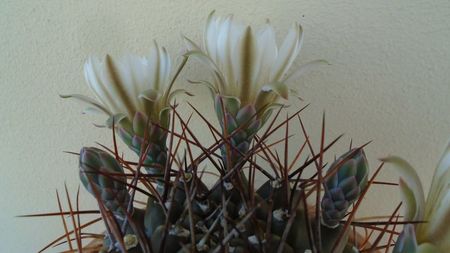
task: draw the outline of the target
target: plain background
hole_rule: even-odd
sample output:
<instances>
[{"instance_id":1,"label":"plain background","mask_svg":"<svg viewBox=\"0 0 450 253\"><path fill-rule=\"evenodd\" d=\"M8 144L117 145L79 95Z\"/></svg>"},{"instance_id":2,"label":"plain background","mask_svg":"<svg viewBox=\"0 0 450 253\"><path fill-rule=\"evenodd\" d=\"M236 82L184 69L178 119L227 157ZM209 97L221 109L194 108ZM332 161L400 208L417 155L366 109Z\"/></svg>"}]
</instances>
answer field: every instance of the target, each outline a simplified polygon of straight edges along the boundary
<instances>
[{"instance_id":1,"label":"plain background","mask_svg":"<svg viewBox=\"0 0 450 253\"><path fill-rule=\"evenodd\" d=\"M154 38L174 55L180 52L183 45L180 34L185 34L196 41L200 40L207 15L213 10L222 15L233 13L240 19L252 24L261 24L269 17L275 27L280 42L293 20L303 24L305 33L303 49L293 68L314 59L327 59L332 65L313 72L298 80L299 91L305 101L301 103L292 101L292 109L310 103L310 107L303 116L314 143L318 142L322 112L327 112L327 141L345 132L344 140L332 152L339 154L346 150L351 138L356 145L373 140L366 150L373 169L379 164L377 158L392 154L400 155L416 166L427 190L435 166L450 135L450 2L446 0L424 1L413 0L331 1L306 0L302 1L217 1L134 1L48 0L42 1L0 0L0 207L0 252L35 252L64 231L59 217L26 219L14 217L21 214L57 211L55 189L63 193L65 182L73 199L78 185L77 157L62 152L77 151L83 146L92 146L97 141L111 146L111 133L107 130L93 128L92 122L100 122L105 118L80 115L85 106L79 103L60 99L58 94L77 93L90 95L82 73L83 62L91 54L102 56L109 53L116 57L126 53L146 54ZM396 187L374 187L363 206L360 216L377 213L390 215L399 200ZM215 121L209 96L205 89L195 88L196 97L188 99L208 117ZM191 63L177 85L187 85L184 80L208 77L195 61ZM96 204L82 188L80 197L82 209L92 209ZM298 135L290 144L294 148L302 144L298 125L293 125L290 131ZM398 179L387 167L380 178L394 182ZM192 123L198 134L206 131L200 119ZM207 134L200 137L206 142L211 141Z\"/></svg>"}]
</instances>

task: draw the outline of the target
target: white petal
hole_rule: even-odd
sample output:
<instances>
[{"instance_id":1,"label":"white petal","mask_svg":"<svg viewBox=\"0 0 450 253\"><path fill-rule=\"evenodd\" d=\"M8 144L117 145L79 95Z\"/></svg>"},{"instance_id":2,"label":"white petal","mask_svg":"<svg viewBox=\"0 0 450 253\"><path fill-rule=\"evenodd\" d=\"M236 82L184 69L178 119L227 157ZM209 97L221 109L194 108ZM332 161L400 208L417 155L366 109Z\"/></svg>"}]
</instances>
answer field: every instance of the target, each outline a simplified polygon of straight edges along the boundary
<instances>
[{"instance_id":1,"label":"white petal","mask_svg":"<svg viewBox=\"0 0 450 253\"><path fill-rule=\"evenodd\" d=\"M208 17L207 22L204 33L204 46L206 51L211 58L215 60L216 59L216 55L217 49L216 51L217 45L217 33L218 19L214 14L212 11Z\"/></svg>"},{"instance_id":2,"label":"white petal","mask_svg":"<svg viewBox=\"0 0 450 253\"><path fill-rule=\"evenodd\" d=\"M242 37L243 39L245 33L245 29L243 27L235 25L232 30L231 33L232 33L233 41L231 47L231 58L232 62L231 66L233 70L234 76L234 80L230 84L234 85L233 89L237 89L239 80L241 80L241 61L242 49L241 45Z\"/></svg>"},{"instance_id":3,"label":"white petal","mask_svg":"<svg viewBox=\"0 0 450 253\"><path fill-rule=\"evenodd\" d=\"M439 162L433 177L433 181L432 184L428 198L432 201L437 200L438 196L437 193L441 192L442 194L442 191L438 190L447 187L450 182L450 142L449 142Z\"/></svg>"},{"instance_id":4,"label":"white petal","mask_svg":"<svg viewBox=\"0 0 450 253\"><path fill-rule=\"evenodd\" d=\"M300 50L302 42L303 36L302 30L301 26L295 23L289 31L283 42L276 60L271 72L271 80L276 81L280 80L284 76L291 65L297 56Z\"/></svg>"},{"instance_id":5,"label":"white petal","mask_svg":"<svg viewBox=\"0 0 450 253\"><path fill-rule=\"evenodd\" d=\"M61 98L74 98L78 100L82 101L89 104L94 107L89 107L84 110L83 113L88 113L96 111L98 112L102 112L108 115L112 115L112 114L105 106L93 99L83 95L75 94L71 94L67 95L60 95Z\"/></svg>"},{"instance_id":6,"label":"white petal","mask_svg":"<svg viewBox=\"0 0 450 253\"><path fill-rule=\"evenodd\" d=\"M433 179L430 190L428 195L425 213L425 219L430 221L429 225L420 226L421 231L426 230L429 235L437 236L437 234L449 236L450 228L447 223L450 222L450 142L446 148L439 162L433 177ZM439 223L448 225L444 227L440 227Z\"/></svg>"},{"instance_id":7,"label":"white petal","mask_svg":"<svg viewBox=\"0 0 450 253\"><path fill-rule=\"evenodd\" d=\"M162 89L166 88L165 84L166 85L169 83L171 67L171 60L166 48L162 47L161 50L160 58L160 62L162 66L160 76L161 74L161 85L160 83L161 89Z\"/></svg>"},{"instance_id":8,"label":"white petal","mask_svg":"<svg viewBox=\"0 0 450 253\"><path fill-rule=\"evenodd\" d=\"M420 244L415 253L442 253L449 252L450 248L449 249L447 245L447 250L444 249L442 252L441 249L436 247L436 246L430 243L422 243L424 244Z\"/></svg>"},{"instance_id":9,"label":"white petal","mask_svg":"<svg viewBox=\"0 0 450 253\"><path fill-rule=\"evenodd\" d=\"M130 78L127 74L126 68L124 66L123 62L114 60L108 54L105 58L105 67L101 76L104 84L108 84L108 90L111 95L115 100L115 102L121 110L120 112L126 113L131 119L136 111L135 98L132 97L132 83L130 83Z\"/></svg>"},{"instance_id":10,"label":"white petal","mask_svg":"<svg viewBox=\"0 0 450 253\"><path fill-rule=\"evenodd\" d=\"M95 114L101 114L105 112L100 109L96 107L88 107L86 108L82 111L82 114L86 114L90 115Z\"/></svg>"},{"instance_id":11,"label":"white petal","mask_svg":"<svg viewBox=\"0 0 450 253\"><path fill-rule=\"evenodd\" d=\"M407 221L416 221L420 220L416 217L416 214L418 214L418 205L416 200L416 196L414 195L414 191L408 184L407 185L401 177L399 183L399 188L404 210L404 219Z\"/></svg>"},{"instance_id":12,"label":"white petal","mask_svg":"<svg viewBox=\"0 0 450 253\"><path fill-rule=\"evenodd\" d=\"M424 217L425 198L422 185L420 180L415 169L407 162L401 158L393 156L380 159L384 162L392 164L395 171L399 174L401 179L403 183L399 187L408 187L403 190L403 196L408 198L402 200L409 203L406 203L406 208L413 206L416 207L406 211L405 219L413 221L422 221ZM410 191L413 195L414 199L409 198ZM411 203L412 200L415 203Z\"/></svg>"},{"instance_id":13,"label":"white petal","mask_svg":"<svg viewBox=\"0 0 450 253\"><path fill-rule=\"evenodd\" d=\"M154 43L151 49L150 54L148 58L149 64L149 70L151 74L152 78L151 80L150 87L147 88L149 89L153 89L158 90L161 88L159 87L161 76L161 69L160 54L160 50L155 40Z\"/></svg>"},{"instance_id":14,"label":"white petal","mask_svg":"<svg viewBox=\"0 0 450 253\"><path fill-rule=\"evenodd\" d=\"M443 238L450 239L450 225L449 227L450 221L450 191L447 186L447 188L443 194L442 199L438 200L440 201L432 204L436 206L436 209L430 217L428 217L427 233L427 237L434 241L441 241Z\"/></svg>"},{"instance_id":15,"label":"white petal","mask_svg":"<svg viewBox=\"0 0 450 253\"><path fill-rule=\"evenodd\" d=\"M231 30L234 28L233 23L233 18L231 15L226 18L220 26L218 35L217 40L217 57L216 61L219 67L223 73L226 83L230 83L235 81L233 70L232 65L231 67L232 61L232 52L231 47L232 49L233 42L236 38L232 37Z\"/></svg>"},{"instance_id":16,"label":"white petal","mask_svg":"<svg viewBox=\"0 0 450 253\"><path fill-rule=\"evenodd\" d=\"M130 102L132 105L132 109L133 113L136 111L143 111L144 108L142 108L137 98L140 92L145 89L149 82L149 75L148 71L145 58L134 55L128 54L121 58L117 63L117 71L119 74L120 81L126 96L130 98Z\"/></svg>"},{"instance_id":17,"label":"white petal","mask_svg":"<svg viewBox=\"0 0 450 253\"><path fill-rule=\"evenodd\" d=\"M231 51L230 55L231 63L231 67L234 79L227 83L227 93L234 96L238 95L239 88L239 84L242 79L242 60L244 52L243 51L243 42L245 35L245 31L244 27L242 27L240 23L234 22L232 28L230 32L230 46Z\"/></svg>"},{"instance_id":18,"label":"white petal","mask_svg":"<svg viewBox=\"0 0 450 253\"><path fill-rule=\"evenodd\" d=\"M165 90L170 79L171 63L169 55L165 48L159 48L155 41L148 58L134 55L126 55L118 59L112 59L108 54L102 62L96 58L89 58L84 67L85 78L89 86L106 110L111 114L123 114L132 119L137 111L149 114L149 110L159 110L161 107L148 107L146 102L139 98L139 95L146 90L153 90L160 95L165 94ZM153 112L151 113L156 115L160 112Z\"/></svg>"},{"instance_id":19,"label":"white petal","mask_svg":"<svg viewBox=\"0 0 450 253\"><path fill-rule=\"evenodd\" d=\"M264 84L270 82L270 75L271 69L276 59L278 52L275 33L272 26L268 22L263 29L262 29L258 35L258 54L260 54L260 65L257 73L257 77L255 82L259 84Z\"/></svg>"},{"instance_id":20,"label":"white petal","mask_svg":"<svg viewBox=\"0 0 450 253\"><path fill-rule=\"evenodd\" d=\"M113 113L118 113L120 110L116 104L114 99L111 95L109 91L108 92L109 85L103 83L101 76L103 72L102 68L104 68L104 63L99 60L98 58L90 57L86 62L84 66L84 70L85 78L90 88L93 92L98 100L108 108Z\"/></svg>"},{"instance_id":21,"label":"white petal","mask_svg":"<svg viewBox=\"0 0 450 253\"><path fill-rule=\"evenodd\" d=\"M272 92L276 93L279 96L285 99L288 99L289 90L285 83L279 82L274 82L266 84L265 85L261 87L261 91L268 92Z\"/></svg>"}]
</instances>

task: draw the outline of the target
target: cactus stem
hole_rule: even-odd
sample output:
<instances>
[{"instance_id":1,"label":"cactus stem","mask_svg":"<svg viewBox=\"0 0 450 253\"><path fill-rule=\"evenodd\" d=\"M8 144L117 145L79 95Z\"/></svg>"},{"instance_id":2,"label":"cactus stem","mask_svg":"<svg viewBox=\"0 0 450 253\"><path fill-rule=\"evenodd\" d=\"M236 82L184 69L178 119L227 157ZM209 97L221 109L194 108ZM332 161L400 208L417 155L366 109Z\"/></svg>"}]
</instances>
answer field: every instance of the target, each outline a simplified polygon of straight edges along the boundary
<instances>
[{"instance_id":1,"label":"cactus stem","mask_svg":"<svg viewBox=\"0 0 450 253\"><path fill-rule=\"evenodd\" d=\"M345 231L347 230L351 223L351 222L356 214L356 212L358 209L365 195L375 179L383 167L385 163L381 163L372 176L369 181L366 188L362 191L357 201L356 202L352 212L348 215L347 220L344 225L342 231L344 232L339 233L339 234L332 248L332 252L334 252L338 245L338 244L344 235Z\"/></svg>"}]
</instances>

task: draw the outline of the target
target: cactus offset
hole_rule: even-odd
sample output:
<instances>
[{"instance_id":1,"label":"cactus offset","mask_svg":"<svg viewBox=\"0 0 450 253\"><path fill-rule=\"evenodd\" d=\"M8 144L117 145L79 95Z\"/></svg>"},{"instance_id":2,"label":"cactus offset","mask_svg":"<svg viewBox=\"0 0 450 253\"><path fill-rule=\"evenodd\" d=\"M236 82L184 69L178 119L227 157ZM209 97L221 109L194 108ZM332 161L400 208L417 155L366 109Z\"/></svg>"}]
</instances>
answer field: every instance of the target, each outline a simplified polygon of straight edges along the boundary
<instances>
[{"instance_id":1,"label":"cactus offset","mask_svg":"<svg viewBox=\"0 0 450 253\"><path fill-rule=\"evenodd\" d=\"M322 218L323 224L329 227L337 227L346 214L348 209L355 200L357 200L360 194L364 189L367 186L369 170L367 160L363 149L352 149L343 155L338 159L329 167L328 172L329 173L325 183L325 194L322 199Z\"/></svg>"},{"instance_id":2,"label":"cactus offset","mask_svg":"<svg viewBox=\"0 0 450 253\"><path fill-rule=\"evenodd\" d=\"M106 152L97 148L90 147L86 147L80 150L80 158L79 162L80 172L80 177L81 181L87 190L92 194L98 196L107 208L116 215L123 219L130 199L130 196L126 187L126 179L122 168L115 159L115 158Z\"/></svg>"}]
</instances>

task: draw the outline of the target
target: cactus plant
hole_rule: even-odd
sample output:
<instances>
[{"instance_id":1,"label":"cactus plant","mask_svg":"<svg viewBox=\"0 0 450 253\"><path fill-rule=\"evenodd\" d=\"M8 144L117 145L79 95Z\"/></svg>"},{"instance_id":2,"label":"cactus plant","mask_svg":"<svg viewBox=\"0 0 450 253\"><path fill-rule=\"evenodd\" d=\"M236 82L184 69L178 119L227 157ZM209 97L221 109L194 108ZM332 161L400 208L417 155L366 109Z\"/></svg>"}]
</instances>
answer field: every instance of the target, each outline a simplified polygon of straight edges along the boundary
<instances>
[{"instance_id":1,"label":"cactus plant","mask_svg":"<svg viewBox=\"0 0 450 253\"><path fill-rule=\"evenodd\" d=\"M97 100L79 95L62 96L79 99L92 105L87 111L98 110L110 116L104 125L112 129L114 148L84 147L79 154L80 179L84 187L97 200L101 217L105 224L105 233L93 235L101 244L83 247L82 240L89 235L80 231L86 227L74 218L84 212L73 209L69 198L70 213L75 228L70 232L64 222L66 233L49 246L66 239L71 251L118 252L148 253L227 252L233 253L260 252L268 253L339 252L373 252L391 247L393 240L398 239L393 252L402 253L411 251L428 252L433 249L448 249L447 232L442 226L434 221L430 226L421 224L416 227L408 222L436 216L441 220L447 213L447 201L444 209L433 205L436 201L447 200L448 169L438 169L435 187L424 212L423 192L410 168L401 170L405 176L400 183L407 207L405 230L397 238L395 228L399 224L397 210L385 221L366 222L357 220L355 215L366 193L381 169L381 164L370 179L368 162L362 146L351 149L327 166L325 155L341 136L329 143L325 143L325 121L322 122L322 132L319 151L315 150L298 111L279 123L278 118L284 104L278 102L297 92L286 85L313 66L326 63L321 60L310 62L291 74L287 74L302 45L302 27L294 23L280 47L276 44L274 31L269 22L260 30L247 26L230 16L220 18L213 13L208 18L202 47L186 37L187 50L178 69L172 75L170 59L165 49L154 44L149 58L129 56L117 61L107 55L103 61L90 57L85 66L86 79ZM175 95L188 92L183 89L173 89L174 82L190 57L200 60L213 72L213 81L190 81L204 84L210 89L220 128L216 129L198 110L194 108L217 140L210 146L203 145L192 130L190 123L177 110L177 104L170 104ZM291 126L298 117L304 138L303 145L289 143ZM135 160L125 159L116 144L116 133L137 156ZM284 138L271 143L271 138L284 128ZM207 172L218 177L209 185L203 177ZM388 245L378 245L385 234L389 234ZM297 146L293 160L289 156L289 147ZM144 204L135 197L138 192L145 196ZM448 166L448 156L444 156L441 167ZM258 132L263 126L267 126L266 132L258 137ZM258 185L256 177L263 178L264 184ZM359 228L371 232L361 236ZM75 239L79 248L74 249L72 243ZM180 156L180 147L184 147L184 155ZM59 205L62 218L66 214ZM280 144L284 155L279 156ZM378 233L376 240L370 236ZM181 129L169 126L180 125Z\"/></svg>"}]
</instances>

